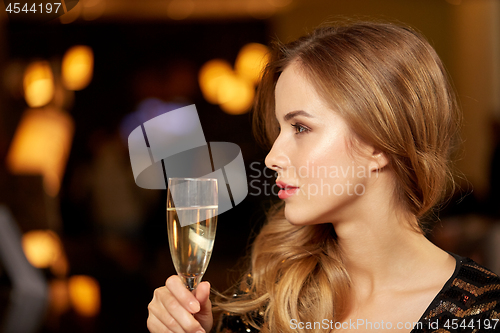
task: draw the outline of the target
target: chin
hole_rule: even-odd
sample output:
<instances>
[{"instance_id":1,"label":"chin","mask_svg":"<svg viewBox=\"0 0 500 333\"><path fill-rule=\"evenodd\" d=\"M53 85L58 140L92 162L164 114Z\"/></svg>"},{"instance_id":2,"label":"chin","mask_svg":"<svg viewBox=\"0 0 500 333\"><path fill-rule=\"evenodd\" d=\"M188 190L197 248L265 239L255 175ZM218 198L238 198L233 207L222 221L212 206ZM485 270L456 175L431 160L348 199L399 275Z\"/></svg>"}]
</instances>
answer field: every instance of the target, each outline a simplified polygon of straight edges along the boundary
<instances>
[{"instance_id":1,"label":"chin","mask_svg":"<svg viewBox=\"0 0 500 333\"><path fill-rule=\"evenodd\" d=\"M299 216L297 216L301 214L295 214L289 211L291 210L285 205L284 214L286 219L290 224L295 225L299 225L303 224Z\"/></svg>"},{"instance_id":2,"label":"chin","mask_svg":"<svg viewBox=\"0 0 500 333\"><path fill-rule=\"evenodd\" d=\"M286 205L285 207L284 214L287 221L291 224L296 226L309 225L317 224L322 223L315 219L311 219L311 215L303 211L296 213L287 209Z\"/></svg>"}]
</instances>

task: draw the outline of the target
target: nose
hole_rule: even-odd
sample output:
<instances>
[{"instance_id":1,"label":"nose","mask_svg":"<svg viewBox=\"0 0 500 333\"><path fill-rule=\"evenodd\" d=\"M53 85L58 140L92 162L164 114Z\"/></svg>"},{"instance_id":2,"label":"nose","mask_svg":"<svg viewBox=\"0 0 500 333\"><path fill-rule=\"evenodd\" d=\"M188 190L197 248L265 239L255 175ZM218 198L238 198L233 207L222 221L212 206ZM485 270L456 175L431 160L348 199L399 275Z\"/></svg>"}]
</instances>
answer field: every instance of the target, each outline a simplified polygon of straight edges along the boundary
<instances>
[{"instance_id":1,"label":"nose","mask_svg":"<svg viewBox=\"0 0 500 333\"><path fill-rule=\"evenodd\" d=\"M279 173L283 172L283 170L287 168L290 163L290 161L283 147L283 146L279 136L274 143L270 151L266 157L265 160L266 167L275 171Z\"/></svg>"}]
</instances>

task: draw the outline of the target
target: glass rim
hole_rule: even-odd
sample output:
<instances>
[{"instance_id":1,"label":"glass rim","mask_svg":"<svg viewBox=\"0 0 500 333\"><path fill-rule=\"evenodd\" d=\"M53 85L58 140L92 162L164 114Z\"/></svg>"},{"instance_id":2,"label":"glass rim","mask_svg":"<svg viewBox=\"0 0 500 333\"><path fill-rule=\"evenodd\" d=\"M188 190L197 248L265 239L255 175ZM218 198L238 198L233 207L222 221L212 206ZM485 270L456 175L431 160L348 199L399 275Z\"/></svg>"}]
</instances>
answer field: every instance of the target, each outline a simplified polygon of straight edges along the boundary
<instances>
[{"instance_id":1,"label":"glass rim","mask_svg":"<svg viewBox=\"0 0 500 333\"><path fill-rule=\"evenodd\" d=\"M182 177L171 177L173 178L168 178L168 182L169 182L174 179L179 180L184 180L201 181L217 181L217 178L198 178L186 177L188 178Z\"/></svg>"}]
</instances>

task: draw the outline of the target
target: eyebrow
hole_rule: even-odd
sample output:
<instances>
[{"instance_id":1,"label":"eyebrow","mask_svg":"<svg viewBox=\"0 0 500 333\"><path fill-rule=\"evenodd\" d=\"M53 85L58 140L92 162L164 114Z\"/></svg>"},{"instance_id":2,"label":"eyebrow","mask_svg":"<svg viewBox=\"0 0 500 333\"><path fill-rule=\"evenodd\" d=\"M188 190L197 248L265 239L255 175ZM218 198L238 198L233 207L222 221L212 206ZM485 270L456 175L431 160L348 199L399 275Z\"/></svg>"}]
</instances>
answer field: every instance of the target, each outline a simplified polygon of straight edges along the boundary
<instances>
[{"instance_id":1,"label":"eyebrow","mask_svg":"<svg viewBox=\"0 0 500 333\"><path fill-rule=\"evenodd\" d=\"M284 116L284 121L288 121L293 118L299 116L303 116L309 118L314 118L313 116L305 111L301 110L296 110L298 111L292 111L288 113Z\"/></svg>"}]
</instances>

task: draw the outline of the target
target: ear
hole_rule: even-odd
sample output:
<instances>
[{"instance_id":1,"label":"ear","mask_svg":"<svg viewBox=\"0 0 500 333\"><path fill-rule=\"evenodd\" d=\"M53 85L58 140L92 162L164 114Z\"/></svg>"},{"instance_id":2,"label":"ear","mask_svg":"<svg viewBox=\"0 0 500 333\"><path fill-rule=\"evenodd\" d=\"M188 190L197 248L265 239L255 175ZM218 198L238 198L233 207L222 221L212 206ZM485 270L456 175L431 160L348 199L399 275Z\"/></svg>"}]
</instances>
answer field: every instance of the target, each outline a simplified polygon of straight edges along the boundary
<instances>
[{"instance_id":1,"label":"ear","mask_svg":"<svg viewBox=\"0 0 500 333\"><path fill-rule=\"evenodd\" d=\"M389 164L389 161L385 153L380 150L376 148L373 148L372 151L371 157L371 161L369 164L369 168L370 172L375 172L379 171L385 167Z\"/></svg>"}]
</instances>

